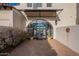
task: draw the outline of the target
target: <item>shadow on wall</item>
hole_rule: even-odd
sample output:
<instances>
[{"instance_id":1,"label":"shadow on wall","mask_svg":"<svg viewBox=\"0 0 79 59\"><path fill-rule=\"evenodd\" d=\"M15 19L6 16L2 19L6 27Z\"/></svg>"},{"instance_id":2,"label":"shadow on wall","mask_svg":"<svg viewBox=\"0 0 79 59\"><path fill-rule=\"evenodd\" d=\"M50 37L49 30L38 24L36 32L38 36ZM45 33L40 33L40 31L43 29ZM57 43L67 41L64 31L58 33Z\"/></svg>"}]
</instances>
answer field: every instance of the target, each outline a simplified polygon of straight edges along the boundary
<instances>
[{"instance_id":1,"label":"shadow on wall","mask_svg":"<svg viewBox=\"0 0 79 59\"><path fill-rule=\"evenodd\" d=\"M79 3L77 3L76 6L76 24L79 24Z\"/></svg>"}]
</instances>

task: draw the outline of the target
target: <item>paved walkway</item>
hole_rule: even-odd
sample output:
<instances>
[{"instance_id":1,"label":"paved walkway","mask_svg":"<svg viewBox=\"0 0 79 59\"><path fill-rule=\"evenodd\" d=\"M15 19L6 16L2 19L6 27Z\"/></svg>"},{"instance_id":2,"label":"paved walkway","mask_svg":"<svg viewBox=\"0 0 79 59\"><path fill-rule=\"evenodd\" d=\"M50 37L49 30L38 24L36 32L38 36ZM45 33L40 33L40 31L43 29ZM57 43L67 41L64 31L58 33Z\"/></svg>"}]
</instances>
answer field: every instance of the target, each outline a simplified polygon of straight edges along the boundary
<instances>
[{"instance_id":1,"label":"paved walkway","mask_svg":"<svg viewBox=\"0 0 79 59\"><path fill-rule=\"evenodd\" d=\"M56 51L58 56L79 56L79 53L76 52L64 45L58 41L54 39L50 40L50 42L51 48L52 46L54 50L55 48L55 52Z\"/></svg>"},{"instance_id":2,"label":"paved walkway","mask_svg":"<svg viewBox=\"0 0 79 59\"><path fill-rule=\"evenodd\" d=\"M47 40L29 40L27 43L26 41L24 42L13 50L10 54L9 52L9 56L53 56L57 55L54 49L53 51L49 45Z\"/></svg>"}]
</instances>

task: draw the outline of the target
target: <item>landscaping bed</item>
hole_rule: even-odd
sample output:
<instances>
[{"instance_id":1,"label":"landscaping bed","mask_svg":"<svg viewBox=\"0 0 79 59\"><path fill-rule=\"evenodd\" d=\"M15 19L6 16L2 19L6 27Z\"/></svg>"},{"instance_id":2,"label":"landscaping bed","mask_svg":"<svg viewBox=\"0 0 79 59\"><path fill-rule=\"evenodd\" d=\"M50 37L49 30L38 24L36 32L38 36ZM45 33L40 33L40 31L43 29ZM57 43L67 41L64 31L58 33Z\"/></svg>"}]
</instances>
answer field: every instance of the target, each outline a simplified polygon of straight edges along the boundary
<instances>
[{"instance_id":1,"label":"landscaping bed","mask_svg":"<svg viewBox=\"0 0 79 59\"><path fill-rule=\"evenodd\" d=\"M11 50L14 49L17 45L21 44L23 41L27 40L28 42L28 38L29 40L31 36L30 33L28 33L24 31L20 30L16 28L6 27L1 26L0 29L0 53L8 53L10 49Z\"/></svg>"}]
</instances>

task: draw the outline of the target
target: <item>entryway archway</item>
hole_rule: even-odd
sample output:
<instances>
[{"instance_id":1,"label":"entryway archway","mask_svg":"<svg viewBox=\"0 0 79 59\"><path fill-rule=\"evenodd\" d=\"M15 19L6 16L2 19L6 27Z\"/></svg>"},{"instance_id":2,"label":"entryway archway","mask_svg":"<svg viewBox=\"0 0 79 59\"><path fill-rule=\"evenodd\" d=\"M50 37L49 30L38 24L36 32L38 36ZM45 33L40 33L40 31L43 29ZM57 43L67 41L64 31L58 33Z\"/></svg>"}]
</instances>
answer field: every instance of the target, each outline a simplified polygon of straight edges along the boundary
<instances>
[{"instance_id":1,"label":"entryway archway","mask_svg":"<svg viewBox=\"0 0 79 59\"><path fill-rule=\"evenodd\" d=\"M29 34L30 32L34 40L35 39L47 39L47 38L49 35L52 39L53 37L53 28L51 24L47 21L43 19L35 19L37 20L33 20L27 27L27 32L28 30Z\"/></svg>"}]
</instances>

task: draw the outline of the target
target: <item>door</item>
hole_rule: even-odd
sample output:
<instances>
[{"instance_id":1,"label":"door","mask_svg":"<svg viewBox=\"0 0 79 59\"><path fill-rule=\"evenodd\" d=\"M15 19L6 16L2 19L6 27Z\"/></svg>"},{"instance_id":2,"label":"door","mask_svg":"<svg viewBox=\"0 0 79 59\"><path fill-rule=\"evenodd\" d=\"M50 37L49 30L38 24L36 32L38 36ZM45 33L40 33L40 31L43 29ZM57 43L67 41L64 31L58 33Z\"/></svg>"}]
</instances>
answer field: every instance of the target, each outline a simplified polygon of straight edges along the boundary
<instances>
[{"instance_id":1,"label":"door","mask_svg":"<svg viewBox=\"0 0 79 59\"><path fill-rule=\"evenodd\" d=\"M47 32L46 27L48 26L45 26L45 23L33 23L34 27L33 25L34 31L34 38L42 39L46 38L45 39L47 38L47 33L46 35Z\"/></svg>"}]
</instances>

